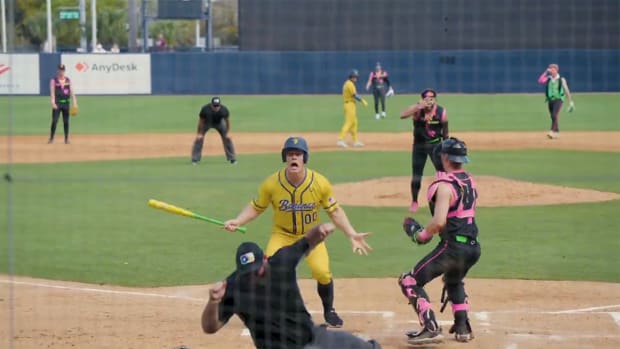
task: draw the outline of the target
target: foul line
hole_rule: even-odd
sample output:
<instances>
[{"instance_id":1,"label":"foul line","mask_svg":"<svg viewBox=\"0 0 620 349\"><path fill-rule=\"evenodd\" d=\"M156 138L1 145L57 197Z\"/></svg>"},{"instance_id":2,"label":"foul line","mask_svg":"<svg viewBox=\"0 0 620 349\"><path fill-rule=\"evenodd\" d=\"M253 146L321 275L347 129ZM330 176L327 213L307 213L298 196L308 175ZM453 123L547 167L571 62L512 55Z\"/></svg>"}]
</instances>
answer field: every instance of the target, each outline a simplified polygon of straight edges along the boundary
<instances>
[{"instance_id":1,"label":"foul line","mask_svg":"<svg viewBox=\"0 0 620 349\"><path fill-rule=\"evenodd\" d=\"M54 285L39 283L19 281L15 281L0 279L0 283L12 284L22 286L27 286L45 288L74 291L96 293L133 296L160 298L181 300L197 302L204 302L204 299L184 296L166 295L167 294L150 293L134 291L111 290L83 287L77 287Z\"/></svg>"},{"instance_id":2,"label":"foul line","mask_svg":"<svg viewBox=\"0 0 620 349\"><path fill-rule=\"evenodd\" d=\"M592 307L586 308L572 309L560 311L547 312L550 314L571 314L575 313L588 312L598 310L620 308L620 304L614 304L616 305L611 305Z\"/></svg>"}]
</instances>

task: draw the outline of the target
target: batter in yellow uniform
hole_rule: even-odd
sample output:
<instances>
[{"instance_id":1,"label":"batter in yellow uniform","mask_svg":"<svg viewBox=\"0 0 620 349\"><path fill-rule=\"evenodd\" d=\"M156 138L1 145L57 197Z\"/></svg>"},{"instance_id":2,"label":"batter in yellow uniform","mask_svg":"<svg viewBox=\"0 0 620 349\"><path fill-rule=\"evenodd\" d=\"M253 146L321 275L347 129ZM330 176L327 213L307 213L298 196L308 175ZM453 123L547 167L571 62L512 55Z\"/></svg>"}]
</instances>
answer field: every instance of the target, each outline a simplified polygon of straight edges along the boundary
<instances>
[{"instance_id":1,"label":"batter in yellow uniform","mask_svg":"<svg viewBox=\"0 0 620 349\"><path fill-rule=\"evenodd\" d=\"M270 256L282 247L293 244L312 228L320 223L319 209L323 208L333 222L350 240L355 253L366 255L371 249L364 239L369 233L357 233L349 221L345 212L339 205L333 194L332 186L326 178L317 172L305 167L309 154L307 143L303 137L290 137L285 142L281 155L286 167L270 176L260 185L258 196L249 203L236 218L226 221L224 227L230 232L256 218L270 206L273 210L273 221L270 238L266 250L266 255ZM328 252L324 243L320 243L306 258L314 279L317 280L317 290L322 301L326 324L333 327L341 327L344 323L333 308L333 281L329 266Z\"/></svg>"},{"instance_id":2,"label":"batter in yellow uniform","mask_svg":"<svg viewBox=\"0 0 620 349\"><path fill-rule=\"evenodd\" d=\"M344 148L348 146L345 140L347 133L350 133L352 137L354 147L360 147L365 145L358 140L358 121L356 111L356 101L360 101L365 107L369 104L357 94L355 84L359 74L357 70L353 69L350 73L348 78L343 85L343 93L342 91L344 106L344 113L345 119L344 124L340 132L339 138L337 145Z\"/></svg>"}]
</instances>

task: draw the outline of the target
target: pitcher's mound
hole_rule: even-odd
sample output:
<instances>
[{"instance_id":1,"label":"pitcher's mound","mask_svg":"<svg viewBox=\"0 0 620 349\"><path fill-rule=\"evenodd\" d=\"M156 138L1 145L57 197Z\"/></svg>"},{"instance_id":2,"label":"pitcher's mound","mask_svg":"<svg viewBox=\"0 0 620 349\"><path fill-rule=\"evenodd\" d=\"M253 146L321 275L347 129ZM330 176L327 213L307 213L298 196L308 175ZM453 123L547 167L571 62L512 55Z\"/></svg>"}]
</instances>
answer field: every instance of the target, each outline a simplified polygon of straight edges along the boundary
<instances>
[{"instance_id":1,"label":"pitcher's mound","mask_svg":"<svg viewBox=\"0 0 620 349\"><path fill-rule=\"evenodd\" d=\"M479 194L478 206L490 207L509 206L525 206L578 203L606 201L620 199L620 195L615 193L553 185L513 180L494 176L475 176L476 182ZM353 206L409 207L410 202L410 177L385 177L366 181L334 185L335 194L341 204ZM427 205L426 190L433 179L432 177L424 177L422 184L422 189L419 196L419 202L421 206Z\"/></svg>"}]
</instances>

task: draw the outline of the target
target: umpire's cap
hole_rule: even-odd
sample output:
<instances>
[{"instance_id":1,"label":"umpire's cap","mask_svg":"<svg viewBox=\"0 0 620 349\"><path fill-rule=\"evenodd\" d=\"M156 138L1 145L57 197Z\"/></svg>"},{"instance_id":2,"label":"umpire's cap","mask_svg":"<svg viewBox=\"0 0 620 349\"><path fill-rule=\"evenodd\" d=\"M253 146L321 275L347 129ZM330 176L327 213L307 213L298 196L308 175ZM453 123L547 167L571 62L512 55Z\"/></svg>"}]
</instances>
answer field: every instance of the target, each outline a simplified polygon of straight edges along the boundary
<instances>
[{"instance_id":1,"label":"umpire's cap","mask_svg":"<svg viewBox=\"0 0 620 349\"><path fill-rule=\"evenodd\" d=\"M428 97L432 97L436 98L437 96L437 95L436 91L430 88L428 88L421 92L421 97L423 98Z\"/></svg>"},{"instance_id":2,"label":"umpire's cap","mask_svg":"<svg viewBox=\"0 0 620 349\"><path fill-rule=\"evenodd\" d=\"M240 276L251 272L256 272L261 268L263 261L264 254L262 250L256 243L252 242L244 242L239 245L236 254L236 260L237 272Z\"/></svg>"},{"instance_id":3,"label":"umpire's cap","mask_svg":"<svg viewBox=\"0 0 620 349\"><path fill-rule=\"evenodd\" d=\"M309 156L309 152L307 143L305 139L301 137L295 137L289 137L285 142L281 153L282 157L282 161L285 162L286 160L286 154L288 150L299 150L304 153L303 160L305 164L308 160Z\"/></svg>"},{"instance_id":4,"label":"umpire's cap","mask_svg":"<svg viewBox=\"0 0 620 349\"><path fill-rule=\"evenodd\" d=\"M359 73L357 69L351 69L349 73L349 78L354 77L358 77L359 75Z\"/></svg>"},{"instance_id":5,"label":"umpire's cap","mask_svg":"<svg viewBox=\"0 0 620 349\"><path fill-rule=\"evenodd\" d=\"M467 148L465 143L457 138L451 137L441 142L441 153L447 154L450 161L457 163L468 163L469 161L467 154Z\"/></svg>"},{"instance_id":6,"label":"umpire's cap","mask_svg":"<svg viewBox=\"0 0 620 349\"><path fill-rule=\"evenodd\" d=\"M216 96L211 99L211 105L215 107L219 106L221 105L221 101L219 97Z\"/></svg>"}]
</instances>

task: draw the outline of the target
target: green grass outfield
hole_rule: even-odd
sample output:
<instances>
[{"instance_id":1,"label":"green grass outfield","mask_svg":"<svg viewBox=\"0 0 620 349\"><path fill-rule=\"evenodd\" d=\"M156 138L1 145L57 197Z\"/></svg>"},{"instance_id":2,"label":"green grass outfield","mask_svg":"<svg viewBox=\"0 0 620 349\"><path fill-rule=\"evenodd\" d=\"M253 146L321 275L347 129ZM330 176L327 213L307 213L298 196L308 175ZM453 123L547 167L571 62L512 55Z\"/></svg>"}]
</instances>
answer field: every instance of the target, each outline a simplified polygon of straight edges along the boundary
<instances>
[{"instance_id":1,"label":"green grass outfield","mask_svg":"<svg viewBox=\"0 0 620 349\"><path fill-rule=\"evenodd\" d=\"M207 283L222 278L233 268L234 247L247 238L264 244L268 238L271 211L249 225L248 234L228 233L211 224L172 215L146 207L148 198L157 198L221 219L231 218L249 201L263 178L282 166L277 154L245 155L237 166L231 166L220 159L206 158L204 166L190 167L186 158L47 164L16 164L11 166L14 182L0 185L0 222L10 222L13 234L9 237L5 228L0 235L0 273L8 273L8 243L13 245L14 272L19 275L100 283L145 286ZM503 278L593 280L620 282L617 253L620 247L617 231L620 226L620 200L600 203L502 208L478 208L483 256L470 275L476 277ZM489 175L620 193L620 173L615 168L619 153L547 150L529 151L474 151L468 170L477 175ZM420 247L408 242L400 226L407 208L345 207L357 230L375 232L369 240L375 251L367 257L352 255L349 242L339 233L328 240L332 268L336 277L394 277L407 270L432 248L433 244ZM80 105L84 114L71 125L75 133L192 132L195 126L197 109L207 97L80 97ZM338 129L341 122L339 99L333 96L226 96L223 102L231 107L239 131L309 131ZM447 95L440 101L451 109L452 130L545 130L548 123L541 97L525 95L505 96ZM386 176L409 176L409 151L400 152L318 152L311 155L310 166L325 174L334 184ZM618 95L576 95L578 113L563 118L563 130L619 130L618 121L612 110L620 108ZM46 98L19 97L11 101L15 115L13 130L21 135L47 133ZM410 123L389 119L375 124L373 131L406 131ZM409 102L403 96L389 105L391 110ZM425 223L430 218L426 209L417 215ZM300 276L309 277L305 263L300 269ZM1 126L6 131L7 124L4 118ZM255 118L247 114L256 109ZM8 99L0 99L4 107Z\"/></svg>"},{"instance_id":2,"label":"green grass outfield","mask_svg":"<svg viewBox=\"0 0 620 349\"><path fill-rule=\"evenodd\" d=\"M210 102L210 96L77 96L81 115L72 120L71 127L73 133L191 132L195 130L198 114L202 105ZM340 130L343 118L341 97L333 95L317 95L243 96L222 96L222 101L231 111L231 122L234 131L258 132L331 131ZM542 94L509 94L487 95L439 94L439 103L447 108L451 129L461 131L534 131L547 130L550 122ZM620 109L620 94L574 94L577 112L573 114L562 113L561 130L620 130L620 119L617 114ZM0 110L11 110L13 114L11 134L48 134L50 114L49 97L0 97ZM409 105L417 102L418 95L398 95L388 99L388 118L379 122L375 121L372 96L364 95L371 105L366 108L359 106L360 131L375 131L390 132L410 130L411 123L397 119L397 114ZM7 134L9 125L5 118L8 113L1 118L0 134Z\"/></svg>"}]
</instances>

